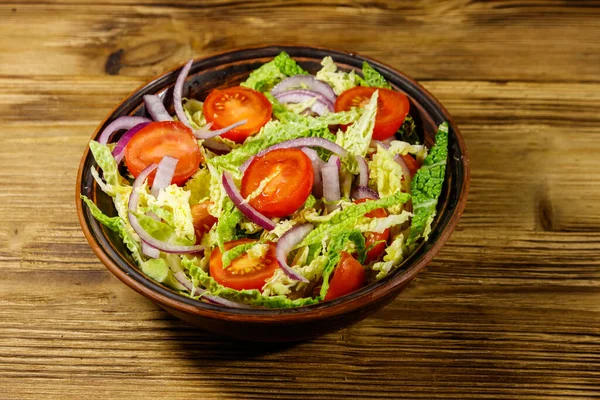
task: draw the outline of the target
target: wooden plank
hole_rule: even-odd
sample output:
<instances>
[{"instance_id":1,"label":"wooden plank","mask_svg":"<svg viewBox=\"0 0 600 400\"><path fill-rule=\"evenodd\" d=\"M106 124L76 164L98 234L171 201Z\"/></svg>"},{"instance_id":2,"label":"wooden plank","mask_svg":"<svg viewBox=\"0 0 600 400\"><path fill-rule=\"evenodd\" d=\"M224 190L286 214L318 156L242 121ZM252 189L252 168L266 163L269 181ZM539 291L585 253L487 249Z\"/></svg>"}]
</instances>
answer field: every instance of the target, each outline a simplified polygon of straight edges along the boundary
<instances>
[{"instance_id":1,"label":"wooden plank","mask_svg":"<svg viewBox=\"0 0 600 400\"><path fill-rule=\"evenodd\" d=\"M0 45L0 74L17 76L38 75L102 75L108 72L126 75L152 76L187 60L221 50L258 44L299 43L346 49L377 58L394 66L419 79L465 80L598 81L600 31L597 23L600 12L593 1L570 2L550 1L525 3L513 0L486 2L457 0L425 2L399 1L292 1L244 2L237 1L177 2L150 1L130 3L112 1L91 4L79 1L45 2L5 2L0 5L0 36L4 38ZM21 40L27 36L27 45L23 46Z\"/></svg>"}]
</instances>

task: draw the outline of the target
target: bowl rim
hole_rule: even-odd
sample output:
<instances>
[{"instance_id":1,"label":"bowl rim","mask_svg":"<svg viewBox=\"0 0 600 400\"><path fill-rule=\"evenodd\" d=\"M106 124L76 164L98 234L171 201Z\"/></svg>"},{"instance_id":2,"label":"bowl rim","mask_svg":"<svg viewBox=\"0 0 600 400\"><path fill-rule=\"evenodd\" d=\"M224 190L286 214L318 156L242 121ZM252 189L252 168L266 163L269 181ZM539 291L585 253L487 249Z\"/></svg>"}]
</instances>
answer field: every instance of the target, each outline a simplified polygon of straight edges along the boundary
<instances>
[{"instance_id":1,"label":"bowl rim","mask_svg":"<svg viewBox=\"0 0 600 400\"><path fill-rule=\"evenodd\" d=\"M462 187L453 211L446 225L430 248L415 262L410 262L417 250L402 262L409 262L407 268L395 271L388 279L374 282L359 290L337 299L308 306L292 308L233 308L207 303L181 295L152 280L139 271L143 278L139 281L130 275L137 269L121 258L121 260L132 270L128 272L120 267L111 259L92 233L85 216L83 202L80 198L85 163L91 152L87 143L79 166L75 191L77 215L85 237L96 255L109 271L125 284L158 304L185 313L220 320L271 324L275 323L284 324L292 321L301 323L319 319L326 319L361 309L400 290L431 262L449 238L459 221L466 205L470 183L470 165L465 141L458 127L444 106L431 93L415 80L391 66L355 52L324 47L301 45L275 44L240 47L208 54L194 59L193 64L215 57L255 50L281 50L292 49L317 50L353 58L357 56L373 65L382 66L415 86L438 110L449 123L455 136L462 155ZM124 103L138 92L151 85L156 81L181 69L182 65L178 66L160 74L145 82L130 93L112 109L97 127L89 140L95 139L107 122Z\"/></svg>"}]
</instances>

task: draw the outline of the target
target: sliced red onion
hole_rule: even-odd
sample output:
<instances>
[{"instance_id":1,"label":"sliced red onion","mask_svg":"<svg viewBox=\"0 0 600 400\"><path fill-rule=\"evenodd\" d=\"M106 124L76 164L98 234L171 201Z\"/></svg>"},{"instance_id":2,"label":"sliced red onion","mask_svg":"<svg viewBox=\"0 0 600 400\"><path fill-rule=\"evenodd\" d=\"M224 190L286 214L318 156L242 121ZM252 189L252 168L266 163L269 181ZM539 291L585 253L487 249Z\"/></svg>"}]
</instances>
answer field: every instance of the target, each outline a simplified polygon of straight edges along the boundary
<instances>
[{"instance_id":1,"label":"sliced red onion","mask_svg":"<svg viewBox=\"0 0 600 400\"><path fill-rule=\"evenodd\" d=\"M194 288L192 283L187 277L183 271L181 271L174 274L174 278L192 294L192 296L201 296L202 299L205 299L211 303L230 307L235 308L251 308L253 307L240 303L231 301L211 294L206 290L198 287Z\"/></svg>"},{"instance_id":2,"label":"sliced red onion","mask_svg":"<svg viewBox=\"0 0 600 400\"><path fill-rule=\"evenodd\" d=\"M405 183L407 188L407 192L410 193L411 182L412 178L410 170L405 162L401 156L401 155L398 154L394 156L394 160L401 166Z\"/></svg>"},{"instance_id":3,"label":"sliced red onion","mask_svg":"<svg viewBox=\"0 0 600 400\"><path fill-rule=\"evenodd\" d=\"M390 148L390 144L387 142L376 140L371 140L370 145L370 147L375 148L377 148L378 145L382 147L387 150Z\"/></svg>"},{"instance_id":4,"label":"sliced red onion","mask_svg":"<svg viewBox=\"0 0 600 400\"><path fill-rule=\"evenodd\" d=\"M353 189L352 194L352 198L356 200L359 200L364 198L369 199L379 199L379 196L377 192L367 187L363 186L358 186Z\"/></svg>"},{"instance_id":5,"label":"sliced red onion","mask_svg":"<svg viewBox=\"0 0 600 400\"><path fill-rule=\"evenodd\" d=\"M313 170L313 174L314 178L312 191L313 195L317 198L322 198L323 186L322 182L321 169L323 167L324 163L320 158L315 150L311 149L307 147L303 147L301 150L311 159Z\"/></svg>"},{"instance_id":6,"label":"sliced red onion","mask_svg":"<svg viewBox=\"0 0 600 400\"><path fill-rule=\"evenodd\" d=\"M166 253L174 253L178 254L195 253L205 250L205 246L201 245L189 246L175 245L161 241L156 239L146 232L140 224L136 216L130 211L128 214L128 218L131 226L138 235L142 241L157 249Z\"/></svg>"},{"instance_id":7,"label":"sliced red onion","mask_svg":"<svg viewBox=\"0 0 600 400\"><path fill-rule=\"evenodd\" d=\"M144 95L143 98L148 112L156 122L167 121L173 121L173 118L169 114L166 109L163 103L161 98L157 95Z\"/></svg>"},{"instance_id":8,"label":"sliced red onion","mask_svg":"<svg viewBox=\"0 0 600 400\"><path fill-rule=\"evenodd\" d=\"M364 186L365 188L368 184L369 176L368 166L366 161L363 157L359 156L355 156L355 158L358 164L359 168L359 186Z\"/></svg>"},{"instance_id":9,"label":"sliced red onion","mask_svg":"<svg viewBox=\"0 0 600 400\"><path fill-rule=\"evenodd\" d=\"M175 112L179 120L185 125L191 129L191 126L186 115L185 114L182 103L182 99L183 85L192 65L193 60L189 60L182 68L178 76L175 84L173 90L173 100Z\"/></svg>"},{"instance_id":10,"label":"sliced red onion","mask_svg":"<svg viewBox=\"0 0 600 400\"><path fill-rule=\"evenodd\" d=\"M147 123L152 121L147 118L134 116L124 116L116 119L107 126L102 132L98 140L99 144L107 144L109 141L113 133L119 130L124 129L130 130L137 125L145 122Z\"/></svg>"},{"instance_id":11,"label":"sliced red onion","mask_svg":"<svg viewBox=\"0 0 600 400\"><path fill-rule=\"evenodd\" d=\"M340 189L340 182L339 178L340 162L339 157L333 155L321 170L323 182L323 197L328 202L327 207L329 213L338 207L332 203L339 201L341 196Z\"/></svg>"},{"instance_id":12,"label":"sliced red onion","mask_svg":"<svg viewBox=\"0 0 600 400\"><path fill-rule=\"evenodd\" d=\"M164 156L161 160L158 165L156 174L153 183L151 190L151 194L155 197L157 197L161 189L168 187L171 183L173 178L178 161L178 159L168 156Z\"/></svg>"},{"instance_id":13,"label":"sliced red onion","mask_svg":"<svg viewBox=\"0 0 600 400\"><path fill-rule=\"evenodd\" d=\"M310 108L311 111L319 115L323 115L334 111L334 103L321 94L319 93L304 89L298 89L287 91L274 96L275 98L282 103L302 103L314 98L316 99L314 103Z\"/></svg>"},{"instance_id":14,"label":"sliced red onion","mask_svg":"<svg viewBox=\"0 0 600 400\"><path fill-rule=\"evenodd\" d=\"M240 168L243 173L252 161L254 157L259 157L273 150L289 148L314 147L320 147L330 151L341 156L345 156L348 154L347 150L333 142L326 139L313 137L307 138L299 138L286 141L279 143L261 151L253 157L248 158Z\"/></svg>"},{"instance_id":15,"label":"sliced red onion","mask_svg":"<svg viewBox=\"0 0 600 400\"><path fill-rule=\"evenodd\" d=\"M259 212L246 202L237 188L230 173L224 172L222 176L222 184L227 194L239 210L249 219L263 228L269 231L273 230L275 227L275 223L270 219Z\"/></svg>"},{"instance_id":16,"label":"sliced red onion","mask_svg":"<svg viewBox=\"0 0 600 400\"><path fill-rule=\"evenodd\" d=\"M143 122L136 125L130 129L120 138L112 152L114 158L118 166L122 160L124 156L125 147L134 135L139 131L151 122Z\"/></svg>"},{"instance_id":17,"label":"sliced red onion","mask_svg":"<svg viewBox=\"0 0 600 400\"><path fill-rule=\"evenodd\" d=\"M193 133L197 139L207 139L224 134L235 128L245 124L248 121L245 119L240 121L239 121L228 126L224 128L212 131L205 127Z\"/></svg>"},{"instance_id":18,"label":"sliced red onion","mask_svg":"<svg viewBox=\"0 0 600 400\"><path fill-rule=\"evenodd\" d=\"M293 280L304 282L309 282L309 280L299 274L290 267L287 262L287 257L290 251L308 235L313 229L313 225L309 223L299 225L295 226L283 234L277 243L276 252L276 257L280 267L287 276Z\"/></svg>"},{"instance_id":19,"label":"sliced red onion","mask_svg":"<svg viewBox=\"0 0 600 400\"><path fill-rule=\"evenodd\" d=\"M151 258L158 258L160 255L160 251L157 249L142 241L142 253L147 256Z\"/></svg>"},{"instance_id":20,"label":"sliced red onion","mask_svg":"<svg viewBox=\"0 0 600 400\"><path fill-rule=\"evenodd\" d=\"M139 194L137 189L139 189L150 174L157 168L157 164L153 163L146 167L138 176L134 181L132 187L132 191L129 198L128 205L128 209L131 211L137 211L138 204L139 200Z\"/></svg>"},{"instance_id":21,"label":"sliced red onion","mask_svg":"<svg viewBox=\"0 0 600 400\"><path fill-rule=\"evenodd\" d=\"M316 79L311 75L297 75L285 79L278 84L271 90L271 94L275 96L292 89L306 88L314 92L319 93L327 98L330 102L335 103L337 97L331 86L324 82Z\"/></svg>"},{"instance_id":22,"label":"sliced red onion","mask_svg":"<svg viewBox=\"0 0 600 400\"><path fill-rule=\"evenodd\" d=\"M206 139L202 144L203 146L212 151L220 153L225 153L229 152L233 149L232 148L226 144L222 142L217 141L215 138L209 138L211 139Z\"/></svg>"}]
</instances>

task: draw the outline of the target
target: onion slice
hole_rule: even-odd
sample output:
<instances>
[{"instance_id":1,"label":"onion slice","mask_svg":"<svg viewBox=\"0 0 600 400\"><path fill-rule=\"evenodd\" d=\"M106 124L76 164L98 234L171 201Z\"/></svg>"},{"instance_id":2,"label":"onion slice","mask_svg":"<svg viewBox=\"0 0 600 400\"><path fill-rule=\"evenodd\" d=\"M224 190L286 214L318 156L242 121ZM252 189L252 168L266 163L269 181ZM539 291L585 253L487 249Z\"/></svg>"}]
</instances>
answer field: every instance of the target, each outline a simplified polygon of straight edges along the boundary
<instances>
[{"instance_id":1,"label":"onion slice","mask_svg":"<svg viewBox=\"0 0 600 400\"><path fill-rule=\"evenodd\" d=\"M323 182L323 197L328 203L332 203L340 200L341 195L340 188L339 172L340 170L340 162L339 157L333 155L321 170ZM335 204L327 204L327 209L329 213L338 207Z\"/></svg>"},{"instance_id":2,"label":"onion slice","mask_svg":"<svg viewBox=\"0 0 600 400\"><path fill-rule=\"evenodd\" d=\"M324 163L320 158L315 150L304 146L301 150L310 158L312 164L313 170L313 178L314 176L312 192L316 198L322 198L323 186L322 182L321 169L323 167Z\"/></svg>"},{"instance_id":3,"label":"onion slice","mask_svg":"<svg viewBox=\"0 0 600 400\"><path fill-rule=\"evenodd\" d=\"M253 307L240 303L231 301L211 294L206 290L198 287L194 288L192 283L187 277L183 271L181 271L174 273L173 277L193 295L191 296L201 296L202 299L205 299L211 303L230 307L235 308L251 308Z\"/></svg>"},{"instance_id":4,"label":"onion slice","mask_svg":"<svg viewBox=\"0 0 600 400\"><path fill-rule=\"evenodd\" d=\"M411 182L412 178L410 170L405 162L399 154L398 154L394 156L394 160L401 166L403 173L404 181L406 185L407 191L407 193L410 193Z\"/></svg>"},{"instance_id":5,"label":"onion slice","mask_svg":"<svg viewBox=\"0 0 600 400\"><path fill-rule=\"evenodd\" d=\"M205 147L210 150L217 153L227 153L231 151L232 149L230 146L225 143L215 140L215 138L209 138L211 139L207 139L202 143L203 147Z\"/></svg>"},{"instance_id":6,"label":"onion slice","mask_svg":"<svg viewBox=\"0 0 600 400\"><path fill-rule=\"evenodd\" d=\"M292 89L307 88L312 91L319 93L327 98L330 102L335 103L337 97L331 86L324 82L316 79L313 75L296 75L283 80L272 89L270 93L274 96Z\"/></svg>"},{"instance_id":7,"label":"onion slice","mask_svg":"<svg viewBox=\"0 0 600 400\"><path fill-rule=\"evenodd\" d=\"M275 98L282 103L302 103L312 99L316 99L314 103L310 108L311 111L319 115L323 115L334 111L334 103L319 93L304 89L297 89L288 91L275 95Z\"/></svg>"},{"instance_id":8,"label":"onion slice","mask_svg":"<svg viewBox=\"0 0 600 400\"><path fill-rule=\"evenodd\" d=\"M182 99L183 85L193 63L193 59L187 62L182 68L178 76L175 84L173 90L173 100L175 112L179 120L185 125L191 129L191 126L185 113L183 109Z\"/></svg>"},{"instance_id":9,"label":"onion slice","mask_svg":"<svg viewBox=\"0 0 600 400\"><path fill-rule=\"evenodd\" d=\"M226 133L235 128L245 124L248 121L245 119L240 121L239 121L228 126L224 128L212 131L205 127L193 133L197 139L209 139Z\"/></svg>"},{"instance_id":10,"label":"onion slice","mask_svg":"<svg viewBox=\"0 0 600 400\"><path fill-rule=\"evenodd\" d=\"M118 166L124 157L125 149L128 143L135 134L151 122L143 122L136 125L127 131L118 141L115 147L112 152L114 158Z\"/></svg>"},{"instance_id":11,"label":"onion slice","mask_svg":"<svg viewBox=\"0 0 600 400\"><path fill-rule=\"evenodd\" d=\"M299 274L290 267L287 262L287 257L290 251L308 235L313 229L313 225L309 223L299 225L295 226L283 234L277 243L276 252L276 257L280 267L283 271L290 279L303 282L309 282L309 280Z\"/></svg>"},{"instance_id":12,"label":"onion slice","mask_svg":"<svg viewBox=\"0 0 600 400\"><path fill-rule=\"evenodd\" d=\"M224 172L222 176L222 184L227 194L239 210L249 219L263 228L269 231L273 230L275 227L275 223L270 219L259 212L246 202L237 188L230 173Z\"/></svg>"},{"instance_id":13,"label":"onion slice","mask_svg":"<svg viewBox=\"0 0 600 400\"><path fill-rule=\"evenodd\" d=\"M151 258L158 258L160 255L160 251L154 247L151 246L145 242L142 241L142 253Z\"/></svg>"},{"instance_id":14,"label":"onion slice","mask_svg":"<svg viewBox=\"0 0 600 400\"><path fill-rule=\"evenodd\" d=\"M107 144L109 141L113 133L119 130L124 129L130 130L137 125L145 122L147 123L152 121L148 118L133 116L124 116L116 119L107 126L102 132L98 140L99 144Z\"/></svg>"},{"instance_id":15,"label":"onion slice","mask_svg":"<svg viewBox=\"0 0 600 400\"><path fill-rule=\"evenodd\" d=\"M299 138L286 141L276 144L266 149L261 151L253 157L249 157L240 168L242 172L246 170L249 165L255 157L259 157L273 150L291 148L314 147L320 147L330 151L342 157L348 154L347 150L333 142L326 139L313 137L307 138Z\"/></svg>"},{"instance_id":16,"label":"onion slice","mask_svg":"<svg viewBox=\"0 0 600 400\"><path fill-rule=\"evenodd\" d=\"M355 156L355 158L358 164L359 168L359 186L367 187L369 178L369 173L367 163L365 159L363 157L359 156Z\"/></svg>"},{"instance_id":17,"label":"onion slice","mask_svg":"<svg viewBox=\"0 0 600 400\"><path fill-rule=\"evenodd\" d=\"M157 197L161 189L168 187L171 183L173 178L178 161L178 159L168 156L164 156L159 163L157 169L156 176L155 176L151 190L151 194L155 197Z\"/></svg>"},{"instance_id":18,"label":"onion slice","mask_svg":"<svg viewBox=\"0 0 600 400\"><path fill-rule=\"evenodd\" d=\"M379 196L377 192L365 186L358 186L353 189L352 194L352 198L356 200L359 200L364 198L369 199L379 199Z\"/></svg>"},{"instance_id":19,"label":"onion slice","mask_svg":"<svg viewBox=\"0 0 600 400\"><path fill-rule=\"evenodd\" d=\"M161 98L157 95L144 95L143 98L148 112L156 122L167 121L173 121L173 118L169 114L166 109L163 103Z\"/></svg>"},{"instance_id":20,"label":"onion slice","mask_svg":"<svg viewBox=\"0 0 600 400\"><path fill-rule=\"evenodd\" d=\"M136 179L133 184L132 191L129 198L128 211L128 219L131 226L142 241L158 250L168 253L178 253L176 254L193 253L202 251L206 248L201 245L191 246L173 245L156 239L146 232L140 224L137 218L133 213L137 210L139 199L139 194L137 189L142 186L147 177L157 168L157 165L153 163L144 169Z\"/></svg>"}]
</instances>

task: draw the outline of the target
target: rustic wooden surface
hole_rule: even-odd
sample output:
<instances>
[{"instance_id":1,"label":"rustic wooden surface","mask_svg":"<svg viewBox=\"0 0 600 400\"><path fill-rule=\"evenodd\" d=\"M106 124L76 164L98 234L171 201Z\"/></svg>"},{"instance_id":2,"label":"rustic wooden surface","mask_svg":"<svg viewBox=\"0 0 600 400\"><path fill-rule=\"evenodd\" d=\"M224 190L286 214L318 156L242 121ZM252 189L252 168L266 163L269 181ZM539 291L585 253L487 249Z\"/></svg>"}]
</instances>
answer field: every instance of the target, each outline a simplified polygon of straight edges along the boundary
<instances>
[{"instance_id":1,"label":"rustic wooden surface","mask_svg":"<svg viewBox=\"0 0 600 400\"><path fill-rule=\"evenodd\" d=\"M471 398L586 399L600 396L600 1L513 1L313 0L279 1L48 0L44 1L0 1L0 377L0 399L226 399ZM94 256L82 234L75 214L74 191L78 161L94 128L121 99L146 80L191 58L234 47L282 42L308 44L352 50L382 60L417 78L446 105L463 131L470 153L473 179L468 206L456 232L433 263L387 308L351 328L308 342L291 345L263 345L236 343L198 331L176 320L114 278Z\"/></svg>"}]
</instances>

